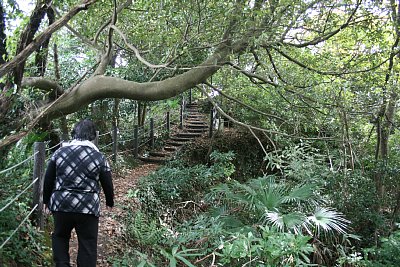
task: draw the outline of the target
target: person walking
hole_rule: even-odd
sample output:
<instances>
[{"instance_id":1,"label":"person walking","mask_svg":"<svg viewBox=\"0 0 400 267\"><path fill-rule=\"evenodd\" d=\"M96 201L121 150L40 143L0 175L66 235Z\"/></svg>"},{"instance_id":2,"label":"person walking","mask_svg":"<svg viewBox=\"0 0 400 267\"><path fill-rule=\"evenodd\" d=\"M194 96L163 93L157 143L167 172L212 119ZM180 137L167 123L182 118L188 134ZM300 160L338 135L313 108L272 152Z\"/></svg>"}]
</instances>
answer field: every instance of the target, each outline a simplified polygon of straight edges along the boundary
<instances>
[{"instance_id":1,"label":"person walking","mask_svg":"<svg viewBox=\"0 0 400 267\"><path fill-rule=\"evenodd\" d=\"M100 211L100 185L104 192L107 209L111 210L114 205L114 192L110 167L105 157L92 142L96 136L96 128L92 121L85 119L76 124L71 134L73 138L71 142L64 144L52 155L48 163L45 175L44 184L43 201L47 209L52 213L54 221L54 229L52 235L53 258L57 267L70 266L69 243L72 229L75 229L78 239L77 267L95 267L97 259L97 242Z\"/></svg>"}]
</instances>

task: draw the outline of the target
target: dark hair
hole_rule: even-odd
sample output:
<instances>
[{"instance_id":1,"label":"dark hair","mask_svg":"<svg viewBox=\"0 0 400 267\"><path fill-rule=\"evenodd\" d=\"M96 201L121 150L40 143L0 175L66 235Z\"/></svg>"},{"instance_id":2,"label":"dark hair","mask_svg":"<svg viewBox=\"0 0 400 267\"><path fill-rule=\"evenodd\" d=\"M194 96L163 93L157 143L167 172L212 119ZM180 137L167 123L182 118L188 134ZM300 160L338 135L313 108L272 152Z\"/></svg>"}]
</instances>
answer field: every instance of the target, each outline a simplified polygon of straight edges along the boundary
<instances>
[{"instance_id":1,"label":"dark hair","mask_svg":"<svg viewBox=\"0 0 400 267\"><path fill-rule=\"evenodd\" d=\"M73 129L71 133L72 138L79 140L88 140L90 141L95 140L96 136L96 128L94 124L91 120L85 119L76 124Z\"/></svg>"}]
</instances>

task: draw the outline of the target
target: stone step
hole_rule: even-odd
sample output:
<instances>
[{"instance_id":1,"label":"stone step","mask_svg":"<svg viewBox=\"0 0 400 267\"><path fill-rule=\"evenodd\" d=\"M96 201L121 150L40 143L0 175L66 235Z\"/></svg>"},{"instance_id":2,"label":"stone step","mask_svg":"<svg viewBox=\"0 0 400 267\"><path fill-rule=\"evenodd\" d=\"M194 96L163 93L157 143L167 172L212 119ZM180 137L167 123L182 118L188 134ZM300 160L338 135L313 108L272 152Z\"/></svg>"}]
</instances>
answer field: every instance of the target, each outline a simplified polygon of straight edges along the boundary
<instances>
[{"instance_id":1,"label":"stone step","mask_svg":"<svg viewBox=\"0 0 400 267\"><path fill-rule=\"evenodd\" d=\"M190 124L199 125L208 125L207 123L202 120L187 120L185 124L186 125L192 125Z\"/></svg>"},{"instance_id":2,"label":"stone step","mask_svg":"<svg viewBox=\"0 0 400 267\"><path fill-rule=\"evenodd\" d=\"M139 160L144 161L142 162L155 163L164 164L168 159L160 157L139 157Z\"/></svg>"},{"instance_id":3,"label":"stone step","mask_svg":"<svg viewBox=\"0 0 400 267\"><path fill-rule=\"evenodd\" d=\"M174 154L170 151L151 151L150 150L149 155L153 157L157 157L164 158L170 157Z\"/></svg>"},{"instance_id":4,"label":"stone step","mask_svg":"<svg viewBox=\"0 0 400 267\"><path fill-rule=\"evenodd\" d=\"M203 114L197 113L199 112L190 112L185 116L188 117L193 117L200 118L204 118L207 117Z\"/></svg>"},{"instance_id":5,"label":"stone step","mask_svg":"<svg viewBox=\"0 0 400 267\"><path fill-rule=\"evenodd\" d=\"M187 143L185 142L179 142L171 140L166 141L166 144L172 146L177 146L179 147L184 145L185 144Z\"/></svg>"},{"instance_id":6,"label":"stone step","mask_svg":"<svg viewBox=\"0 0 400 267\"><path fill-rule=\"evenodd\" d=\"M164 149L166 151L174 152L178 151L178 147L174 146L165 146Z\"/></svg>"},{"instance_id":7,"label":"stone step","mask_svg":"<svg viewBox=\"0 0 400 267\"><path fill-rule=\"evenodd\" d=\"M208 125L204 124L187 124L183 126L187 129L208 129Z\"/></svg>"},{"instance_id":8,"label":"stone step","mask_svg":"<svg viewBox=\"0 0 400 267\"><path fill-rule=\"evenodd\" d=\"M176 135L180 137L193 138L200 137L202 134L202 132L196 133L198 132L181 132Z\"/></svg>"},{"instance_id":9,"label":"stone step","mask_svg":"<svg viewBox=\"0 0 400 267\"><path fill-rule=\"evenodd\" d=\"M190 133L199 133L201 134L207 131L209 129L207 128L201 128L198 127L194 128L187 128L186 131Z\"/></svg>"},{"instance_id":10,"label":"stone step","mask_svg":"<svg viewBox=\"0 0 400 267\"><path fill-rule=\"evenodd\" d=\"M187 137L177 136L173 136L175 137L170 137L170 140L180 142L188 142L193 140L193 138Z\"/></svg>"}]
</instances>

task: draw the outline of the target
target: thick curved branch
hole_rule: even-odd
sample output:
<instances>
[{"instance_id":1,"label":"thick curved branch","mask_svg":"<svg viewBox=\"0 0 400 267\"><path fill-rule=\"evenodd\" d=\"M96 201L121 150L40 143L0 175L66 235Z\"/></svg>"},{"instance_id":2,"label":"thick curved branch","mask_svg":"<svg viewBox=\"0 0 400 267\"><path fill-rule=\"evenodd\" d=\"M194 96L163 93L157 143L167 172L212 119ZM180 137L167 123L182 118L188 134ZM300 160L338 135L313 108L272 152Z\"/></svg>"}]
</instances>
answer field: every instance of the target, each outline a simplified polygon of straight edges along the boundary
<instances>
[{"instance_id":1,"label":"thick curved branch","mask_svg":"<svg viewBox=\"0 0 400 267\"><path fill-rule=\"evenodd\" d=\"M24 78L22 81L22 87L32 87L40 89L47 92L50 92L50 95L58 96L64 93L64 92L61 86L55 81L50 80L42 77L27 77L29 78Z\"/></svg>"},{"instance_id":2,"label":"thick curved branch","mask_svg":"<svg viewBox=\"0 0 400 267\"><path fill-rule=\"evenodd\" d=\"M46 111L45 115L48 119L57 117L72 113L79 110L86 105L98 99L111 98L124 98L138 100L154 101L158 100L167 99L177 95L203 82L221 68L221 64L230 53L230 49L226 46L223 46L204 62L198 66L184 73L162 81L139 83L125 80L115 77L108 77L101 75L93 76L79 85L70 92L63 95L62 99Z\"/></svg>"},{"instance_id":3,"label":"thick curved branch","mask_svg":"<svg viewBox=\"0 0 400 267\"><path fill-rule=\"evenodd\" d=\"M74 7L66 14L58 20L49 26L43 33L38 36L23 50L10 61L0 66L0 78L9 72L16 66L27 59L27 58L41 46L43 42L45 42L50 35L62 27L73 17L81 11L86 9L98 0L83 0L82 3Z\"/></svg>"}]
</instances>

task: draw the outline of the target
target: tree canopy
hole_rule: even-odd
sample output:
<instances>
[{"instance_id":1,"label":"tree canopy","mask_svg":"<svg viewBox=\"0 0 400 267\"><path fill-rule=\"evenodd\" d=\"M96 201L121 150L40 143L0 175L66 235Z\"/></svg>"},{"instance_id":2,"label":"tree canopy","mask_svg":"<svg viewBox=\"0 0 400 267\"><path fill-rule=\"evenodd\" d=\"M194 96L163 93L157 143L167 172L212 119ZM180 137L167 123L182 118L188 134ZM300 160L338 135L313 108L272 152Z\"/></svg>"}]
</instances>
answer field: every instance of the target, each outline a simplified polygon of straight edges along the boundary
<instances>
[{"instance_id":1,"label":"tree canopy","mask_svg":"<svg viewBox=\"0 0 400 267\"><path fill-rule=\"evenodd\" d=\"M224 89L218 93L241 103L255 104L262 111L264 121L244 123L267 132L306 138L327 136L340 139L347 134L332 136L332 122L339 120L344 127L342 132L349 132L349 120L355 119L371 122L372 127L381 127L379 153L386 156L388 133L393 125L394 110L397 99L398 11L399 4L394 1L309 1L261 1L206 1L198 0L172 1L88 1L37 1L31 14L24 15L19 9L18 2L7 0L2 6L1 50L3 63L0 67L2 83L0 118L2 125L2 146L15 142L38 122L56 118L78 111L94 101L106 98L122 98L151 101L170 98L197 86L208 92ZM37 88L42 100L26 104L22 97L28 88ZM22 21L12 32L7 28L15 18L15 10Z\"/></svg>"}]
</instances>

